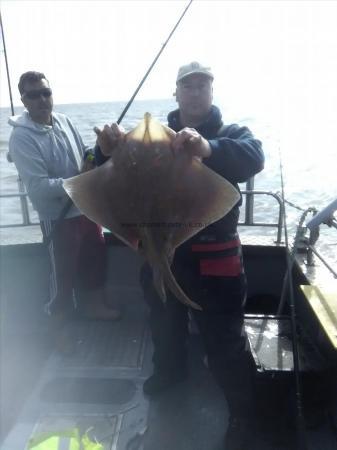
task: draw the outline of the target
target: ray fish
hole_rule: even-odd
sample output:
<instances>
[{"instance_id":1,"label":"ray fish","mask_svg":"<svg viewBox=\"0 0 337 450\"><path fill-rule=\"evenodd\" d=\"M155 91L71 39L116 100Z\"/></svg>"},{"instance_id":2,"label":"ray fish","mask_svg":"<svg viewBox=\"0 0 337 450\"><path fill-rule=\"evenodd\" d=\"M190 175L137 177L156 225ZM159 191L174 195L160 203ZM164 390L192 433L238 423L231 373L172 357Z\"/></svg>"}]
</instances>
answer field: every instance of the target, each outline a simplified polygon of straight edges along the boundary
<instances>
[{"instance_id":1,"label":"ray fish","mask_svg":"<svg viewBox=\"0 0 337 450\"><path fill-rule=\"evenodd\" d=\"M200 311L200 306L188 297L178 284L170 268L176 248L205 227L225 216L239 200L239 193L228 181L210 169L197 158L184 151L173 152L170 144L176 133L156 120L147 112L137 127L126 134L121 143L115 148L111 157L103 165L85 173L65 180L64 188L80 211L90 219L108 229L118 238L135 251L141 251L153 269L154 286L162 300L166 301L166 289L170 290L179 301Z\"/></svg>"}]
</instances>

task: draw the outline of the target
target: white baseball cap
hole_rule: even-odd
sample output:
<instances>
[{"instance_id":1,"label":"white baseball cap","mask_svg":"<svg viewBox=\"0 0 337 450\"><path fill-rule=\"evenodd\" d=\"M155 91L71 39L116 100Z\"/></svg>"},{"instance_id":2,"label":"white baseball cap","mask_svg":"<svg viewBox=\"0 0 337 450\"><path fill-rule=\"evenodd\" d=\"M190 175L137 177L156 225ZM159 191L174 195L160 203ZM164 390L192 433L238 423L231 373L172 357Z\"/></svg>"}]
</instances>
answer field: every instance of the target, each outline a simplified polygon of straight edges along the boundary
<instances>
[{"instance_id":1,"label":"white baseball cap","mask_svg":"<svg viewBox=\"0 0 337 450\"><path fill-rule=\"evenodd\" d=\"M178 73L176 81L177 83L187 76L194 74L203 74L207 76L213 80L214 76L211 71L210 67L206 67L201 64L198 62L194 61L186 65L181 66L178 71Z\"/></svg>"}]
</instances>

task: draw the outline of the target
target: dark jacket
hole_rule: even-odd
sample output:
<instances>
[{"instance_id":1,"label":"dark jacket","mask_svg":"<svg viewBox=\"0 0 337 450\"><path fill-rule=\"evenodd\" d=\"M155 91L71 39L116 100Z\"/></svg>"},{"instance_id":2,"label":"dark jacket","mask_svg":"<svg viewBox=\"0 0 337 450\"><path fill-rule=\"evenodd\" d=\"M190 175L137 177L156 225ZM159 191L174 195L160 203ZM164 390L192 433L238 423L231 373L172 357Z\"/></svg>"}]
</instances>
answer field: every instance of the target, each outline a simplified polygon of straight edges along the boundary
<instances>
[{"instance_id":1,"label":"dark jacket","mask_svg":"<svg viewBox=\"0 0 337 450\"><path fill-rule=\"evenodd\" d=\"M204 164L228 180L240 192L238 183L244 182L262 170L264 166L264 157L261 142L254 137L250 130L246 127L241 127L236 124L224 125L222 119L221 112L216 106L212 106L211 110L205 122L200 125L196 129L204 138L208 140L212 149L211 156L203 160ZM189 241L182 245L187 246L192 242L220 242L230 240L236 233L239 214L239 208L242 201L241 198L237 205L223 218L206 228L202 230ZM177 132L183 128L180 122L178 109L169 113L168 118L168 126Z\"/></svg>"},{"instance_id":2,"label":"dark jacket","mask_svg":"<svg viewBox=\"0 0 337 450\"><path fill-rule=\"evenodd\" d=\"M239 201L225 217L205 228L177 248L175 254L172 266L172 270L178 283L187 295L201 305L203 309L214 312L229 313L242 312L246 294L246 285L240 241L237 232L237 227L239 216L239 207L242 202L241 196ZM256 139L247 127L241 127L237 124L227 125L223 124L220 110L213 105L206 121L195 129L211 144L212 152L210 157L203 159L203 163L229 181L240 192L238 183L244 182L262 170L264 166L264 156L261 146L261 142ZM182 129L179 117L179 109L168 114L168 126L177 132ZM151 280L150 273L146 276L146 266L141 277L142 286L146 286L147 280Z\"/></svg>"}]
</instances>

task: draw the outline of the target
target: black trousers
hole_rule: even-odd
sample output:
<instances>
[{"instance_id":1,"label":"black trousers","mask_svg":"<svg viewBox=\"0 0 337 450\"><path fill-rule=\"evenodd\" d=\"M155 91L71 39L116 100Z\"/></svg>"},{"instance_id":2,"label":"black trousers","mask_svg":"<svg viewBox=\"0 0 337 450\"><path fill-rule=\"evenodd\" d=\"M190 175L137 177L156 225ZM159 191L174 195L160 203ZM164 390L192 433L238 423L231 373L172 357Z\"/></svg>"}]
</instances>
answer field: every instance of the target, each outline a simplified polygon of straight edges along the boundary
<instances>
[{"instance_id":1,"label":"black trousers","mask_svg":"<svg viewBox=\"0 0 337 450\"><path fill-rule=\"evenodd\" d=\"M246 283L244 274L234 280L223 277L197 277L194 270L180 270L175 267L175 274L178 282L189 296L203 307L203 311L191 310L202 337L207 355L209 368L216 381L223 391L226 398L231 415L245 419L249 419L254 416L254 393L253 374L254 362L249 347L243 324L243 307L246 291ZM150 308L150 326L154 348L153 361L155 373L168 374L186 370L187 359L188 317L188 308L176 299L171 293L167 292L167 301L164 305L153 287L150 266L144 265L141 272L141 282L144 292L144 297Z\"/></svg>"}]
</instances>

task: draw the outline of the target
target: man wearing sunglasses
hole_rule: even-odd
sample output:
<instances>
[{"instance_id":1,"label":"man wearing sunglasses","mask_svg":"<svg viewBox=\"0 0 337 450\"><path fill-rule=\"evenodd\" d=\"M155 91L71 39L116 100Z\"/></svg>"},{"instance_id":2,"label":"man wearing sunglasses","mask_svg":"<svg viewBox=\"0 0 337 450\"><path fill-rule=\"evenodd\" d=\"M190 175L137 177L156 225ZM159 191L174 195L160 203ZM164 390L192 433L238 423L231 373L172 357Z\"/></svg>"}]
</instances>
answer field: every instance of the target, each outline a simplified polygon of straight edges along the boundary
<instances>
[{"instance_id":1,"label":"man wearing sunglasses","mask_svg":"<svg viewBox=\"0 0 337 450\"><path fill-rule=\"evenodd\" d=\"M88 318L103 320L114 320L120 317L120 311L109 307L106 288L104 288L106 272L106 250L102 229L80 213L73 204L63 220L58 220L65 205L70 201L63 187L63 180L76 175L87 168L87 163L82 163L89 150L83 143L81 137L69 118L62 114L53 112L53 95L48 81L43 73L30 71L21 75L18 86L22 102L26 108L21 115L9 118L9 123L13 128L9 142L9 154L16 166L34 208L38 213L44 239L48 241L48 236L53 232L48 248L50 259L50 295L46 309L48 313L63 317L72 313L75 299L81 312ZM54 229L56 221L58 226Z\"/></svg>"}]
</instances>

